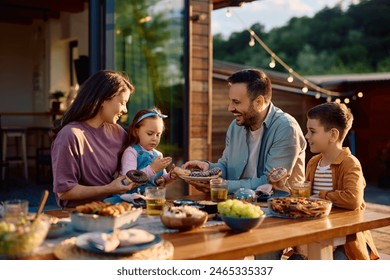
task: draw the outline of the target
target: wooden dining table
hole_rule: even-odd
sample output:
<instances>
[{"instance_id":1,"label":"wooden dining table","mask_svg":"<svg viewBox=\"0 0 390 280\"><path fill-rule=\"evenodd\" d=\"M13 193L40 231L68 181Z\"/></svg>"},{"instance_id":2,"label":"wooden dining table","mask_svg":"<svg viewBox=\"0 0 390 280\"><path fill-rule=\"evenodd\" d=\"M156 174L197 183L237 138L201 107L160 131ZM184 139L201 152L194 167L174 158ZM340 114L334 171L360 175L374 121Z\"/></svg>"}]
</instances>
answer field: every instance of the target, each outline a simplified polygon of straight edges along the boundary
<instances>
[{"instance_id":1,"label":"wooden dining table","mask_svg":"<svg viewBox=\"0 0 390 280\"><path fill-rule=\"evenodd\" d=\"M174 249L172 260L209 260L242 259L246 257L284 249L290 247L301 246L307 249L308 259L332 259L333 246L341 245L355 233L362 231L385 227L390 225L390 214L368 211L350 211L333 207L328 217L310 220L306 220L271 217L266 217L260 226L247 232L235 232L225 225L198 228L190 231L169 233L164 233L160 235L162 239L171 243ZM69 210L52 210L45 213L62 218L69 216ZM57 259L53 252L45 255L33 255L30 259ZM199 197L191 197L196 199Z\"/></svg>"}]
</instances>

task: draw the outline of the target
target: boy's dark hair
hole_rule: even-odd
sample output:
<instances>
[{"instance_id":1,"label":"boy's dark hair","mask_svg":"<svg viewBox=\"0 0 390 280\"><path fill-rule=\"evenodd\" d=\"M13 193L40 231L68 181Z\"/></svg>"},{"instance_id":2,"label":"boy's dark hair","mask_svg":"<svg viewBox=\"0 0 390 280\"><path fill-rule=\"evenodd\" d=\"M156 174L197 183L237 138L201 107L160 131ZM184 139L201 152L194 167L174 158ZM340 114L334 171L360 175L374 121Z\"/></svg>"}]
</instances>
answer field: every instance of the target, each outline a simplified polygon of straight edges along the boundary
<instances>
[{"instance_id":1,"label":"boy's dark hair","mask_svg":"<svg viewBox=\"0 0 390 280\"><path fill-rule=\"evenodd\" d=\"M344 104L333 102L327 102L329 103L324 103L316 106L310 109L307 113L307 117L310 119L316 119L320 121L321 125L323 125L326 131L332 130L330 129L335 128L340 132L339 141L343 141L349 130L351 129L353 120L353 116L349 108Z\"/></svg>"},{"instance_id":2,"label":"boy's dark hair","mask_svg":"<svg viewBox=\"0 0 390 280\"><path fill-rule=\"evenodd\" d=\"M252 102L254 100L259 96L262 95L267 103L271 102L272 94L272 88L271 81L267 75L262 71L255 69L245 69L237 72L231 75L227 80L229 84L244 83L247 85L247 89L248 95Z\"/></svg>"}]
</instances>

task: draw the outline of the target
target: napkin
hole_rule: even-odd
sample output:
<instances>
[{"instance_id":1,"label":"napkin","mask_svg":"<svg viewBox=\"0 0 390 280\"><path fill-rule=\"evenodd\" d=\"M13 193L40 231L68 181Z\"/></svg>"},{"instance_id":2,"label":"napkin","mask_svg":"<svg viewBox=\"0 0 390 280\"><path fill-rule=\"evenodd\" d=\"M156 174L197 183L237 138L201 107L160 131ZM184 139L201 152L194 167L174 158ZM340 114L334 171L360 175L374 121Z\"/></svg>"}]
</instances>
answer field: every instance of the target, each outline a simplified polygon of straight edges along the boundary
<instances>
[{"instance_id":1,"label":"napkin","mask_svg":"<svg viewBox=\"0 0 390 280\"><path fill-rule=\"evenodd\" d=\"M265 184L258 186L255 191L256 192L261 192L267 194L272 195L273 191L273 188L271 184Z\"/></svg>"},{"instance_id":2,"label":"napkin","mask_svg":"<svg viewBox=\"0 0 390 280\"><path fill-rule=\"evenodd\" d=\"M129 229L125 230L116 230L112 233L105 233L97 232L91 233L88 239L89 244L105 252L111 252L119 247L123 247L130 246L147 243L152 241L155 239L155 235L150 233L147 231L140 229Z\"/></svg>"},{"instance_id":3,"label":"napkin","mask_svg":"<svg viewBox=\"0 0 390 280\"><path fill-rule=\"evenodd\" d=\"M139 204L139 200L138 202L135 200L139 199L146 200L146 197L138 193L136 193L126 194L128 193L120 195L120 197L121 199L134 204Z\"/></svg>"}]
</instances>

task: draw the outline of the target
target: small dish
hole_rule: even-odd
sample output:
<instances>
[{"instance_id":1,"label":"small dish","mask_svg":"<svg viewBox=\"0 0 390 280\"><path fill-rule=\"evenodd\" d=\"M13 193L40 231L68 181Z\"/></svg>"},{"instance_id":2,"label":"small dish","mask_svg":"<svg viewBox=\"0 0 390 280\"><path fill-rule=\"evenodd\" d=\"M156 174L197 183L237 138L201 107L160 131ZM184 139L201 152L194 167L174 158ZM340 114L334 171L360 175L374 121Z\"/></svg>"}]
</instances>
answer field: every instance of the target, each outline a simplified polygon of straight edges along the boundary
<instances>
[{"instance_id":1,"label":"small dish","mask_svg":"<svg viewBox=\"0 0 390 280\"><path fill-rule=\"evenodd\" d=\"M288 197L290 194L288 192L279 190L274 190L272 194L263 193L259 192L256 192L257 196L257 202L267 202L267 200L273 197Z\"/></svg>"},{"instance_id":2,"label":"small dish","mask_svg":"<svg viewBox=\"0 0 390 280\"><path fill-rule=\"evenodd\" d=\"M53 224L51 224L47 235L47 238L57 238L63 235L67 232L68 228L69 222L64 222L60 221L60 222Z\"/></svg>"},{"instance_id":3,"label":"small dish","mask_svg":"<svg viewBox=\"0 0 390 280\"><path fill-rule=\"evenodd\" d=\"M217 202L202 200L203 201L198 201L197 204L198 205L203 208L201 208L201 209L209 214L214 214L218 212L217 206L218 204Z\"/></svg>"},{"instance_id":4,"label":"small dish","mask_svg":"<svg viewBox=\"0 0 390 280\"><path fill-rule=\"evenodd\" d=\"M184 199L180 200L174 200L173 202L175 206L181 206L185 205L194 206L196 202L192 200L189 200Z\"/></svg>"}]
</instances>

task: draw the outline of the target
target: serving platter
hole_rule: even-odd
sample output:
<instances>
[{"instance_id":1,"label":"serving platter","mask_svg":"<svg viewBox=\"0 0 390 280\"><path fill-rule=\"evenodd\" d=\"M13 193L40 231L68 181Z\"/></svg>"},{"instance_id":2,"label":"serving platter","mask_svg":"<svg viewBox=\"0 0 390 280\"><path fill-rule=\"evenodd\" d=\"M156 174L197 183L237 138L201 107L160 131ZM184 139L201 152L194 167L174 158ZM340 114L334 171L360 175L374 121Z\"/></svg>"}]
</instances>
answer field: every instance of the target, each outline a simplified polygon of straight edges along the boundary
<instances>
[{"instance_id":1,"label":"serving platter","mask_svg":"<svg viewBox=\"0 0 390 280\"><path fill-rule=\"evenodd\" d=\"M207 182L211 179L215 179L220 177L219 175L215 175L206 177L198 177L192 176L180 175L179 177L184 180L187 181L194 181Z\"/></svg>"},{"instance_id":2,"label":"serving platter","mask_svg":"<svg viewBox=\"0 0 390 280\"><path fill-rule=\"evenodd\" d=\"M76 246L82 249L92 252L100 253L105 254L129 254L149 248L161 242L162 238L158 235L156 234L152 234L155 236L154 240L149 242L131 245L132 246L127 246L119 247L112 251L107 252L100 249L96 247L91 244L90 239L96 232L89 232L78 236L76 240Z\"/></svg>"}]
</instances>

